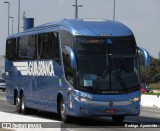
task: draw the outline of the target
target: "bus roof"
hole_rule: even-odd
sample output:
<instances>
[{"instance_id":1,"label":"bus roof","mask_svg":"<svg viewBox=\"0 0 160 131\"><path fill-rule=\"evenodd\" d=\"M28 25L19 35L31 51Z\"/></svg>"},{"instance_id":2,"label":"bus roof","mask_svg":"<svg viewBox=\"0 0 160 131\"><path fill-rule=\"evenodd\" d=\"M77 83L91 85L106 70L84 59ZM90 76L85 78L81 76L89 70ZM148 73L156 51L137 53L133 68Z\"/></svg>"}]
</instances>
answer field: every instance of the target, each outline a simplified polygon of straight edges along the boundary
<instances>
[{"instance_id":1,"label":"bus roof","mask_svg":"<svg viewBox=\"0 0 160 131\"><path fill-rule=\"evenodd\" d=\"M63 19L65 20L61 20L61 21L44 24L30 29L20 33L14 34L8 37L9 38L13 38L23 36L25 35L38 34L42 33L55 31L60 30L65 30L69 32L74 35L85 36L126 36L133 35L132 31L126 26L125 25L121 23L116 21L106 20L102 20L84 19Z\"/></svg>"}]
</instances>

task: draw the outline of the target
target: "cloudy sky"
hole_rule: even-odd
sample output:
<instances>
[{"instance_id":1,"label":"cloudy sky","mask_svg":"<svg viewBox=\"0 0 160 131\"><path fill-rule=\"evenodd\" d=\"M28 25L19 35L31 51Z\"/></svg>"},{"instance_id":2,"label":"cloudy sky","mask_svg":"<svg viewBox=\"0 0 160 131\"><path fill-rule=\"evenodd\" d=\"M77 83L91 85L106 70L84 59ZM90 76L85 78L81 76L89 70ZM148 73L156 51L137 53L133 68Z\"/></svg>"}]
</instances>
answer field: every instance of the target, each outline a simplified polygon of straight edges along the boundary
<instances>
[{"instance_id":1,"label":"cloudy sky","mask_svg":"<svg viewBox=\"0 0 160 131\"><path fill-rule=\"evenodd\" d=\"M160 34L160 0L116 0L116 21L121 22L130 27L134 34L137 42L138 46L143 47L148 50L151 56L158 58L158 53L160 50L160 40L159 42ZM71 5L75 4L75 0L21 0L21 16L22 18L23 11L25 11L27 17L31 17L35 18L35 26L46 23L58 20L65 18L69 19L70 18L74 18L74 7ZM78 3L84 6L79 8L79 18L86 18L109 19L113 19L113 0L78 0ZM8 24L7 22L8 8L7 4L4 3L4 1L10 1L10 16L14 17L14 33L17 33L18 29L17 30L18 20L18 0L0 0L0 55L5 55L5 41L8 34L8 29L7 31ZM11 28L12 28L10 19L10 35L11 33ZM23 22L21 18L21 21L21 28Z\"/></svg>"}]
</instances>

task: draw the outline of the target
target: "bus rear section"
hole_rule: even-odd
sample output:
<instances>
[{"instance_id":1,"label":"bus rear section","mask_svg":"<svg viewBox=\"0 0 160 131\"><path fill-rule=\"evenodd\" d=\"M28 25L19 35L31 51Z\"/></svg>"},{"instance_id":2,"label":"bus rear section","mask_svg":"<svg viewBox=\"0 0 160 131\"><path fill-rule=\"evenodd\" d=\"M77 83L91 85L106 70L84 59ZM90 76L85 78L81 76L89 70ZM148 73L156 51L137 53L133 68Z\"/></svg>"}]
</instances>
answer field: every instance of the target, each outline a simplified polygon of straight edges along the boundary
<instances>
[{"instance_id":1,"label":"bus rear section","mask_svg":"<svg viewBox=\"0 0 160 131\"><path fill-rule=\"evenodd\" d=\"M7 101L12 104L16 105L17 111L20 112L25 112L29 108L48 111L57 112L56 103L58 91L63 90L62 85L62 81L64 84L63 75L63 70L60 55L59 40L59 36L58 32L51 31L46 33L40 32L37 34L32 34L33 32L29 32L32 33L27 36L25 31L19 34L11 36L7 39L6 48L5 72L6 86L6 93Z\"/></svg>"}]
</instances>

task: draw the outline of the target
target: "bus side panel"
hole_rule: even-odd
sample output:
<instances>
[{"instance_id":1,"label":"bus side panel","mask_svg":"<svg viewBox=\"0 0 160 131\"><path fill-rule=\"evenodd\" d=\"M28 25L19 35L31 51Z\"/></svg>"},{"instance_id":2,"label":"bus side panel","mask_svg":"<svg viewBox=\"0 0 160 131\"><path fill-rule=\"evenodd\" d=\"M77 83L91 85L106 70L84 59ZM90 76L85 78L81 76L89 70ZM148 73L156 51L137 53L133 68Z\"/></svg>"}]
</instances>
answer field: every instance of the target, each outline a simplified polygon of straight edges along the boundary
<instances>
[{"instance_id":1,"label":"bus side panel","mask_svg":"<svg viewBox=\"0 0 160 131\"><path fill-rule=\"evenodd\" d=\"M63 90L63 83L62 85L63 79L63 73L62 68L57 62L53 61L54 72L54 76L28 76L28 84L26 81L26 90L25 88L26 96L26 106L32 108L41 110L46 111L57 112L57 94L59 90ZM27 81L27 78L26 79Z\"/></svg>"},{"instance_id":2,"label":"bus side panel","mask_svg":"<svg viewBox=\"0 0 160 131\"><path fill-rule=\"evenodd\" d=\"M14 68L13 70L13 64L10 60L9 62L6 58L5 63L5 71L6 75L5 79L6 83L6 96L7 100L10 104L14 104L14 95L13 82L12 77Z\"/></svg>"}]
</instances>

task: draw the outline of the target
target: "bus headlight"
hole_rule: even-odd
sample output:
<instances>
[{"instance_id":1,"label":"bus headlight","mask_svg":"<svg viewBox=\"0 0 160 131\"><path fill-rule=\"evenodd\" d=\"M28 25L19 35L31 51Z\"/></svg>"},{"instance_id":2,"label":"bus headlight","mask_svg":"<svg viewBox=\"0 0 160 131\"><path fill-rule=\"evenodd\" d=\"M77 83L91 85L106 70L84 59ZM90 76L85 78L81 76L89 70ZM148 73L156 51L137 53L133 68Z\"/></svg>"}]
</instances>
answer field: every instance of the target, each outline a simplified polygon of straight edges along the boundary
<instances>
[{"instance_id":1,"label":"bus headlight","mask_svg":"<svg viewBox=\"0 0 160 131\"><path fill-rule=\"evenodd\" d=\"M91 100L87 98L82 97L78 100L81 102L88 103L92 103L92 101Z\"/></svg>"},{"instance_id":2,"label":"bus headlight","mask_svg":"<svg viewBox=\"0 0 160 131\"><path fill-rule=\"evenodd\" d=\"M130 99L130 102L136 102L140 100L140 97L137 97Z\"/></svg>"},{"instance_id":3,"label":"bus headlight","mask_svg":"<svg viewBox=\"0 0 160 131\"><path fill-rule=\"evenodd\" d=\"M85 103L92 103L92 100L91 100L87 98L78 96L73 94L74 97L76 101L82 102Z\"/></svg>"}]
</instances>

